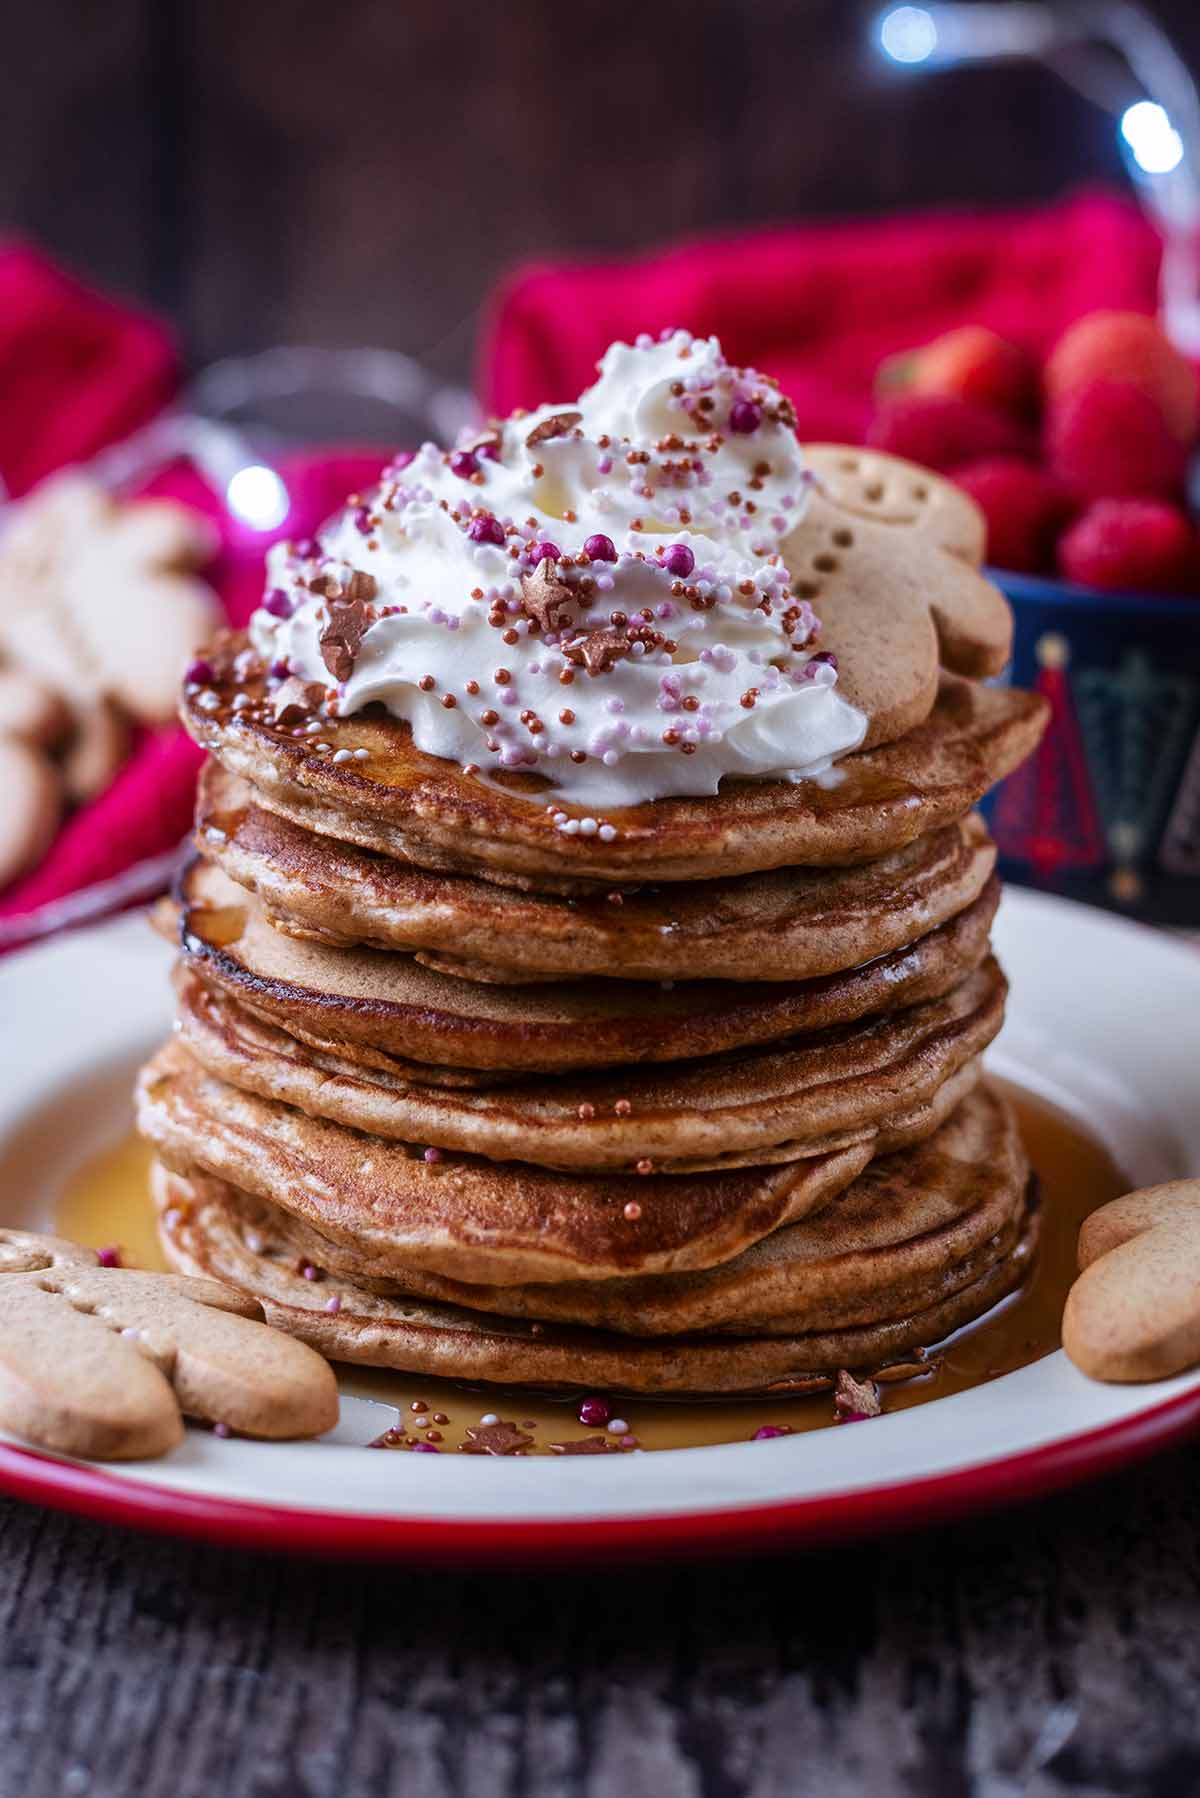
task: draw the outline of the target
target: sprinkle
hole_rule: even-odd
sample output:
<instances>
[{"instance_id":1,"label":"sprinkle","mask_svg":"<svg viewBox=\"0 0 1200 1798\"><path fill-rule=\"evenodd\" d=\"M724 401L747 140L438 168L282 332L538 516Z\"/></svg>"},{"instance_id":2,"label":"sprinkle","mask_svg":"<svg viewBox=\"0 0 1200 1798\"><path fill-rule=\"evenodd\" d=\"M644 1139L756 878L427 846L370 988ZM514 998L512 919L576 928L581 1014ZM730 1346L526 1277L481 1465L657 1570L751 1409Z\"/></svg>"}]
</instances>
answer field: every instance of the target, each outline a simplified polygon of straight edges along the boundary
<instances>
[{"instance_id":1,"label":"sprinkle","mask_svg":"<svg viewBox=\"0 0 1200 1798\"><path fill-rule=\"evenodd\" d=\"M695 566L695 557L693 552L686 544L676 543L668 548L663 558L663 567L674 577L684 579L691 575Z\"/></svg>"},{"instance_id":2,"label":"sprinkle","mask_svg":"<svg viewBox=\"0 0 1200 1798\"><path fill-rule=\"evenodd\" d=\"M347 748L341 748L333 753L332 760L333 765L342 765L354 758L354 752Z\"/></svg>"},{"instance_id":3,"label":"sprinkle","mask_svg":"<svg viewBox=\"0 0 1200 1798\"><path fill-rule=\"evenodd\" d=\"M752 1435L749 1440L756 1441L779 1438L792 1434L791 1426L785 1426L767 1424L759 1427Z\"/></svg>"},{"instance_id":4,"label":"sprinkle","mask_svg":"<svg viewBox=\"0 0 1200 1798\"><path fill-rule=\"evenodd\" d=\"M484 513L473 518L467 530L468 537L475 543L503 546L505 542L505 531L499 520L492 515Z\"/></svg>"},{"instance_id":5,"label":"sprinkle","mask_svg":"<svg viewBox=\"0 0 1200 1798\"><path fill-rule=\"evenodd\" d=\"M415 1414L421 1414L428 1411L428 1405L425 1400L415 1399L410 1404L410 1410Z\"/></svg>"},{"instance_id":6,"label":"sprinkle","mask_svg":"<svg viewBox=\"0 0 1200 1798\"><path fill-rule=\"evenodd\" d=\"M99 1266L107 1268L119 1268L123 1266L120 1247L112 1246L100 1249L97 1253L97 1259Z\"/></svg>"},{"instance_id":7,"label":"sprinkle","mask_svg":"<svg viewBox=\"0 0 1200 1798\"><path fill-rule=\"evenodd\" d=\"M583 547L586 555L594 562L617 562L617 551L610 537L602 533L594 533L586 539Z\"/></svg>"},{"instance_id":8,"label":"sprinkle","mask_svg":"<svg viewBox=\"0 0 1200 1798\"><path fill-rule=\"evenodd\" d=\"M608 1432L613 1435L625 1435L629 1430L629 1425L624 1419L618 1418L613 1418L607 1425Z\"/></svg>"},{"instance_id":9,"label":"sprinkle","mask_svg":"<svg viewBox=\"0 0 1200 1798\"><path fill-rule=\"evenodd\" d=\"M232 1434L231 1427L226 1423L222 1422L218 1422L213 1425L213 1434L221 1439L228 1439Z\"/></svg>"},{"instance_id":10,"label":"sprinkle","mask_svg":"<svg viewBox=\"0 0 1200 1798\"><path fill-rule=\"evenodd\" d=\"M611 1405L603 1396L593 1395L583 1398L579 1403L576 1414L581 1425L588 1428L597 1428L607 1425L612 1415Z\"/></svg>"},{"instance_id":11,"label":"sprinkle","mask_svg":"<svg viewBox=\"0 0 1200 1798\"><path fill-rule=\"evenodd\" d=\"M560 560L562 552L558 546L552 542L543 540L538 542L531 546L527 553L528 558L531 564L536 564L544 560Z\"/></svg>"},{"instance_id":12,"label":"sprinkle","mask_svg":"<svg viewBox=\"0 0 1200 1798\"><path fill-rule=\"evenodd\" d=\"M336 1315L340 1312L342 1305L342 1301L340 1295L334 1294L327 1301L324 1308L327 1313L331 1315Z\"/></svg>"},{"instance_id":13,"label":"sprinkle","mask_svg":"<svg viewBox=\"0 0 1200 1798\"><path fill-rule=\"evenodd\" d=\"M423 1158L425 1162L431 1164L439 1162L443 1159L443 1154L441 1149L436 1147L427 1147L423 1153Z\"/></svg>"},{"instance_id":14,"label":"sprinkle","mask_svg":"<svg viewBox=\"0 0 1200 1798\"><path fill-rule=\"evenodd\" d=\"M496 1424L500 1421L498 1414L488 1412L480 1417L480 1424L485 1427Z\"/></svg>"},{"instance_id":15,"label":"sprinkle","mask_svg":"<svg viewBox=\"0 0 1200 1798\"><path fill-rule=\"evenodd\" d=\"M751 434L761 425L763 415L761 407L752 401L743 399L735 402L731 408L729 418L729 428L737 434Z\"/></svg>"},{"instance_id":16,"label":"sprinkle","mask_svg":"<svg viewBox=\"0 0 1200 1798\"><path fill-rule=\"evenodd\" d=\"M478 471L478 461L476 456L471 450L460 450L453 453L449 459L449 466L452 473L461 478L468 479Z\"/></svg>"},{"instance_id":17,"label":"sprinkle","mask_svg":"<svg viewBox=\"0 0 1200 1798\"><path fill-rule=\"evenodd\" d=\"M635 1222L639 1220L642 1214L642 1209L639 1203L635 1201L628 1201L623 1208L623 1214L626 1220L630 1222Z\"/></svg>"},{"instance_id":18,"label":"sprinkle","mask_svg":"<svg viewBox=\"0 0 1200 1798\"><path fill-rule=\"evenodd\" d=\"M215 680L215 672L212 664L206 659L196 659L188 666L185 677L186 682L190 685L205 685Z\"/></svg>"}]
</instances>

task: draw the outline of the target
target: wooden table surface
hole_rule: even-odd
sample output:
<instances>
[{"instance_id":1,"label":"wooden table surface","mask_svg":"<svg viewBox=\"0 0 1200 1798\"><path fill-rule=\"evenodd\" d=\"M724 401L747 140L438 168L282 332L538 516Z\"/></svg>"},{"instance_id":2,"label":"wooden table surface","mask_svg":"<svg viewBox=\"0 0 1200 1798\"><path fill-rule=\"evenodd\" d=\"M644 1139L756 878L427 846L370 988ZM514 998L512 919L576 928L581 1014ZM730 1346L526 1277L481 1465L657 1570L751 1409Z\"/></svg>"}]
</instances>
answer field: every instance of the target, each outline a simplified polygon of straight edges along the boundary
<instances>
[{"instance_id":1,"label":"wooden table surface","mask_svg":"<svg viewBox=\"0 0 1200 1798\"><path fill-rule=\"evenodd\" d=\"M113 1531L0 1500L0 1798L377 1798L858 1798L1177 1798L1200 1792L1200 1450L1187 1448L1077 1494L923 1535L771 1560L494 1573L422 1567L382 1570L259 1558Z\"/></svg>"}]
</instances>

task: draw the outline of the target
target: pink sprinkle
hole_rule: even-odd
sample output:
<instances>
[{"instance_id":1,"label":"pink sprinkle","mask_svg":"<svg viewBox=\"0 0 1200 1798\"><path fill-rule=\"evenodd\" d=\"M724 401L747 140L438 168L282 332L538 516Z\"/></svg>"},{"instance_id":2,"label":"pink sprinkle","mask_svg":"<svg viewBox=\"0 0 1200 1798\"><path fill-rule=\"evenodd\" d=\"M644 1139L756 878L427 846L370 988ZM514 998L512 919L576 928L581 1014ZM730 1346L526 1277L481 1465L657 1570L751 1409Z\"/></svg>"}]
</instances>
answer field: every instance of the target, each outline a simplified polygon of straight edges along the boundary
<instances>
[{"instance_id":1,"label":"pink sprinkle","mask_svg":"<svg viewBox=\"0 0 1200 1798\"><path fill-rule=\"evenodd\" d=\"M231 1428L227 1423L219 1422L213 1425L213 1434L219 1438L224 1439L228 1439L232 1434Z\"/></svg>"},{"instance_id":2,"label":"pink sprinkle","mask_svg":"<svg viewBox=\"0 0 1200 1798\"><path fill-rule=\"evenodd\" d=\"M546 559L559 560L561 553L560 547L549 541L540 541L531 546L527 553L530 562L535 565Z\"/></svg>"},{"instance_id":3,"label":"pink sprinkle","mask_svg":"<svg viewBox=\"0 0 1200 1798\"><path fill-rule=\"evenodd\" d=\"M415 1441L412 1446L412 1452L434 1453L435 1454L441 1452L437 1446L427 1441Z\"/></svg>"},{"instance_id":4,"label":"pink sprinkle","mask_svg":"<svg viewBox=\"0 0 1200 1798\"><path fill-rule=\"evenodd\" d=\"M340 1311L342 1305L342 1301L339 1295L335 1294L330 1297L325 1306L325 1310L328 1314L337 1315Z\"/></svg>"},{"instance_id":5,"label":"pink sprinkle","mask_svg":"<svg viewBox=\"0 0 1200 1798\"><path fill-rule=\"evenodd\" d=\"M505 531L499 520L490 514L482 514L472 520L468 528L467 534L471 541L482 544L505 545Z\"/></svg>"},{"instance_id":6,"label":"pink sprinkle","mask_svg":"<svg viewBox=\"0 0 1200 1798\"><path fill-rule=\"evenodd\" d=\"M606 1426L612 1418L612 1411L609 1402L601 1396L589 1396L580 1401L577 1412L578 1421L585 1427L599 1427Z\"/></svg>"},{"instance_id":7,"label":"pink sprinkle","mask_svg":"<svg viewBox=\"0 0 1200 1798\"><path fill-rule=\"evenodd\" d=\"M263 608L267 613L279 619L287 619L292 615L293 607L291 599L282 589L273 589L264 599Z\"/></svg>"},{"instance_id":8,"label":"pink sprinkle","mask_svg":"<svg viewBox=\"0 0 1200 1798\"><path fill-rule=\"evenodd\" d=\"M615 562L617 558L617 551L610 537L602 533L596 533L589 536L584 543L584 551L592 561Z\"/></svg>"},{"instance_id":9,"label":"pink sprinkle","mask_svg":"<svg viewBox=\"0 0 1200 1798\"><path fill-rule=\"evenodd\" d=\"M97 1259L100 1266L107 1268L119 1268L123 1265L119 1247L111 1246L100 1249L97 1253Z\"/></svg>"},{"instance_id":10,"label":"pink sprinkle","mask_svg":"<svg viewBox=\"0 0 1200 1798\"><path fill-rule=\"evenodd\" d=\"M678 578L685 579L692 574L695 566L695 555L686 544L677 543L668 548L663 559L663 565L670 574Z\"/></svg>"},{"instance_id":11,"label":"pink sprinkle","mask_svg":"<svg viewBox=\"0 0 1200 1798\"><path fill-rule=\"evenodd\" d=\"M730 429L739 434L749 434L757 430L762 421L762 410L757 404L749 400L738 400L731 408L729 419Z\"/></svg>"},{"instance_id":12,"label":"pink sprinkle","mask_svg":"<svg viewBox=\"0 0 1200 1798\"><path fill-rule=\"evenodd\" d=\"M424 1157L425 1162L430 1164L440 1162L443 1158L442 1151L436 1147L429 1147L424 1150Z\"/></svg>"},{"instance_id":13,"label":"pink sprinkle","mask_svg":"<svg viewBox=\"0 0 1200 1798\"><path fill-rule=\"evenodd\" d=\"M755 1441L779 1438L793 1433L786 1426L764 1425L754 1432L750 1440Z\"/></svg>"},{"instance_id":14,"label":"pink sprinkle","mask_svg":"<svg viewBox=\"0 0 1200 1798\"><path fill-rule=\"evenodd\" d=\"M212 665L209 661L202 659L196 659L188 667L185 678L188 684L202 685L211 683L214 678L214 670Z\"/></svg>"},{"instance_id":15,"label":"pink sprinkle","mask_svg":"<svg viewBox=\"0 0 1200 1798\"><path fill-rule=\"evenodd\" d=\"M460 450L453 453L450 458L449 465L451 472L457 476L466 479L476 473L478 468L478 462L475 454L468 450Z\"/></svg>"},{"instance_id":16,"label":"pink sprinkle","mask_svg":"<svg viewBox=\"0 0 1200 1798\"><path fill-rule=\"evenodd\" d=\"M309 560L318 558L321 553L321 547L318 541L312 537L306 537L295 541L291 546L294 555L301 560Z\"/></svg>"}]
</instances>

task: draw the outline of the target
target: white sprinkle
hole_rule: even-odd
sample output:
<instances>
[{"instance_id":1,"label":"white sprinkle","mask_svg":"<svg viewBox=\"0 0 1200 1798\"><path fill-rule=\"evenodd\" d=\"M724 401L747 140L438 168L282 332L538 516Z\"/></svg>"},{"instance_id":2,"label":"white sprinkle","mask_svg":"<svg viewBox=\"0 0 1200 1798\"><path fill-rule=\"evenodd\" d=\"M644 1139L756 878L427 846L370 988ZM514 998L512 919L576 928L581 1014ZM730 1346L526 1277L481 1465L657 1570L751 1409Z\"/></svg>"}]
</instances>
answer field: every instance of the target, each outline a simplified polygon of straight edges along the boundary
<instances>
[{"instance_id":1,"label":"white sprinkle","mask_svg":"<svg viewBox=\"0 0 1200 1798\"><path fill-rule=\"evenodd\" d=\"M598 833L601 840L605 842L610 842L615 839L618 833L615 827L607 823L601 825Z\"/></svg>"},{"instance_id":2,"label":"white sprinkle","mask_svg":"<svg viewBox=\"0 0 1200 1798\"><path fill-rule=\"evenodd\" d=\"M215 711L219 706L220 702L218 694L209 688L199 694L195 702L198 707L207 712Z\"/></svg>"},{"instance_id":3,"label":"white sprinkle","mask_svg":"<svg viewBox=\"0 0 1200 1798\"><path fill-rule=\"evenodd\" d=\"M359 747L352 752L354 759L362 761L370 758L370 752L366 747Z\"/></svg>"},{"instance_id":4,"label":"white sprinkle","mask_svg":"<svg viewBox=\"0 0 1200 1798\"><path fill-rule=\"evenodd\" d=\"M353 758L353 751L347 748L341 748L333 753L332 761L336 765L343 765Z\"/></svg>"},{"instance_id":5,"label":"white sprinkle","mask_svg":"<svg viewBox=\"0 0 1200 1798\"><path fill-rule=\"evenodd\" d=\"M608 1423L607 1427L608 1433L616 1435L623 1435L629 1432L629 1426L627 1422L620 1418L614 1418Z\"/></svg>"},{"instance_id":6,"label":"white sprinkle","mask_svg":"<svg viewBox=\"0 0 1200 1798\"><path fill-rule=\"evenodd\" d=\"M481 1425L485 1426L497 1424L500 1420L497 1414L493 1413L488 1413L481 1416L480 1421Z\"/></svg>"},{"instance_id":7,"label":"white sprinkle","mask_svg":"<svg viewBox=\"0 0 1200 1798\"><path fill-rule=\"evenodd\" d=\"M592 836L597 834L599 828L598 821L591 817L586 817L579 821L578 827L579 833L585 836Z\"/></svg>"}]
</instances>

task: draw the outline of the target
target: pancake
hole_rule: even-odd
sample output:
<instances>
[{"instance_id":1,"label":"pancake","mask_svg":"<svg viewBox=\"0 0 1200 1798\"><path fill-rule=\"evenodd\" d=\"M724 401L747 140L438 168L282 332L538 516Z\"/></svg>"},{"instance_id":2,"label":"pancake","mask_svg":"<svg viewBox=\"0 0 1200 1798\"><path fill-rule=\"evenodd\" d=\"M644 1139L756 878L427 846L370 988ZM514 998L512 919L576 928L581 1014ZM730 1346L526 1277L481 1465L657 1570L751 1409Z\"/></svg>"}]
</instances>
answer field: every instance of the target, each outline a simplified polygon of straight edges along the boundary
<instances>
[{"instance_id":1,"label":"pancake","mask_svg":"<svg viewBox=\"0 0 1200 1798\"><path fill-rule=\"evenodd\" d=\"M334 1360L479 1383L675 1396L776 1394L807 1391L842 1367L869 1373L938 1342L984 1313L1023 1283L1035 1253L1040 1219L1035 1205L1027 1205L1017 1241L972 1282L928 1305L868 1324L791 1336L747 1337L728 1335L642 1339L593 1330L506 1318L427 1300L386 1297L304 1278L294 1266L249 1250L233 1217L220 1200L225 1189L216 1182L184 1183L162 1172L156 1181L162 1241L169 1260L183 1272L213 1277L259 1300L270 1324L300 1337ZM335 1312L327 1308L335 1292L341 1304Z\"/></svg>"},{"instance_id":2,"label":"pancake","mask_svg":"<svg viewBox=\"0 0 1200 1798\"><path fill-rule=\"evenodd\" d=\"M352 843L429 869L480 874L507 883L567 892L639 883L721 878L787 866L847 865L878 858L965 815L990 786L1024 759L1040 738L1047 716L1047 703L1037 695L983 687L946 675L929 718L897 742L844 758L826 779L797 782L726 780L716 797L662 800L605 814L616 836L565 832L560 821L583 817L578 808L560 807L543 777L515 772L478 780L453 763L416 750L408 727L374 706L322 728L329 752L271 722L263 675L235 676L239 638L215 647L215 666L231 671L209 687L186 689L181 714L190 733L227 771L253 786L256 803L324 837Z\"/></svg>"},{"instance_id":3,"label":"pancake","mask_svg":"<svg viewBox=\"0 0 1200 1798\"><path fill-rule=\"evenodd\" d=\"M817 1209L845 1188L870 1160L873 1148L864 1142L788 1165L683 1176L588 1176L450 1154L429 1163L420 1148L382 1141L248 1095L206 1074L177 1042L163 1047L141 1072L137 1090L138 1127L167 1164L185 1173L197 1167L278 1205L354 1252L374 1278L396 1278L413 1266L476 1282L562 1281L706 1267L732 1257L771 1231Z\"/></svg>"},{"instance_id":4,"label":"pancake","mask_svg":"<svg viewBox=\"0 0 1200 1798\"><path fill-rule=\"evenodd\" d=\"M722 1332L791 1335L873 1322L882 1312L909 1306L919 1309L977 1280L1017 1238L1029 1169L1012 1108L991 1089L981 1084L927 1142L876 1160L820 1212L770 1235L733 1260L712 1269L685 1274L523 1287L481 1286L413 1271L394 1281L374 1281L347 1251L276 1207L224 1183L220 1201L241 1228L272 1254L386 1296L421 1297L501 1315L584 1325L636 1336Z\"/></svg>"},{"instance_id":5,"label":"pancake","mask_svg":"<svg viewBox=\"0 0 1200 1798\"><path fill-rule=\"evenodd\" d=\"M911 944L842 974L770 985L690 980L667 987L618 980L556 983L549 987L488 987L432 971L399 953L369 949L341 950L289 938L271 927L258 900L211 867L196 861L181 876L179 933L184 959L209 984L316 1048L400 1074L423 1064L423 1079L443 1084L483 1083L500 1071L554 1072L691 1059L815 1030L941 997L980 964L1000 893L994 876L967 910Z\"/></svg>"},{"instance_id":6,"label":"pancake","mask_svg":"<svg viewBox=\"0 0 1200 1798\"><path fill-rule=\"evenodd\" d=\"M516 1081L473 1090L425 1084L407 1072L390 1074L314 1050L209 989L184 968L177 982L178 1026L184 1046L210 1074L246 1092L381 1138L554 1168L633 1171L645 1161L666 1174L796 1159L880 1134L894 1117L934 1103L943 1086L983 1052L1002 1024L1006 981L991 958L942 999L811 1035L696 1063L678 1063L656 1070Z\"/></svg>"},{"instance_id":7,"label":"pancake","mask_svg":"<svg viewBox=\"0 0 1200 1798\"><path fill-rule=\"evenodd\" d=\"M977 814L944 827L873 863L841 869L786 869L726 880L630 891L616 904L607 896L578 899L500 888L490 881L433 873L308 832L254 803L251 789L210 762L202 774L197 809L197 843L204 857L260 899L268 914L286 930L337 946L365 945L430 955L475 979L590 976L654 980L694 977L699 968L708 979L779 981L811 978L858 966L924 936L973 903L994 871L995 847ZM205 904L204 876L193 874L186 887L195 904Z\"/></svg>"}]
</instances>

